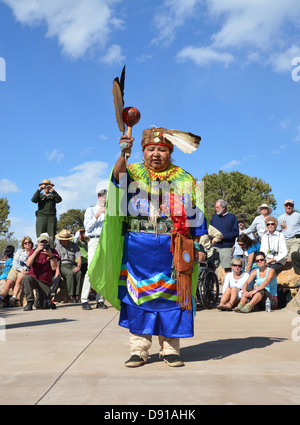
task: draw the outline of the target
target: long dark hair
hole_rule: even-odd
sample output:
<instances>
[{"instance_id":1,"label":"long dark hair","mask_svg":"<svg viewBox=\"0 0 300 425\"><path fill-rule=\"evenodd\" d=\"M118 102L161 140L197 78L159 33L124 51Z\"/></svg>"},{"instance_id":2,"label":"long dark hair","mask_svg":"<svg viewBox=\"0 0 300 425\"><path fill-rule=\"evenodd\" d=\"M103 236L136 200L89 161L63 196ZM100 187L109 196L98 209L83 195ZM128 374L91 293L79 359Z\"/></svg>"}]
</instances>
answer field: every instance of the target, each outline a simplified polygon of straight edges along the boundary
<instances>
[{"instance_id":1,"label":"long dark hair","mask_svg":"<svg viewBox=\"0 0 300 425\"><path fill-rule=\"evenodd\" d=\"M247 249L256 243L255 241L250 238L250 237L243 233L241 234L237 237L237 242L241 242L246 245Z\"/></svg>"}]
</instances>

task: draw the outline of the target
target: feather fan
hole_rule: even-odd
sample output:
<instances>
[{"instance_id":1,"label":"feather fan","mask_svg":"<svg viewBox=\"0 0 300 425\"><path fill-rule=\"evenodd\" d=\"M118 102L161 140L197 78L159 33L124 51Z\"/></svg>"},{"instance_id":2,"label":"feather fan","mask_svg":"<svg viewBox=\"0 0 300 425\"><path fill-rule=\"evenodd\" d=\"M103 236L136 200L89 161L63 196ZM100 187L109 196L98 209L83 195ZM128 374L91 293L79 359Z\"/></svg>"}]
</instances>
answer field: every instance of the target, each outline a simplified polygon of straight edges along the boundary
<instances>
[{"instance_id":1,"label":"feather fan","mask_svg":"<svg viewBox=\"0 0 300 425\"><path fill-rule=\"evenodd\" d=\"M120 81L118 77L114 79L113 84L113 91L112 89L115 109L116 120L120 130L124 135L125 131L125 126L123 121L122 114L124 107L124 97L125 75L125 66L124 66L122 71Z\"/></svg>"},{"instance_id":2,"label":"feather fan","mask_svg":"<svg viewBox=\"0 0 300 425\"><path fill-rule=\"evenodd\" d=\"M162 135L179 149L185 153L193 153L198 147L200 143L201 137L188 132L184 132L176 130L171 130L172 134L172 135L166 133Z\"/></svg>"}]
</instances>

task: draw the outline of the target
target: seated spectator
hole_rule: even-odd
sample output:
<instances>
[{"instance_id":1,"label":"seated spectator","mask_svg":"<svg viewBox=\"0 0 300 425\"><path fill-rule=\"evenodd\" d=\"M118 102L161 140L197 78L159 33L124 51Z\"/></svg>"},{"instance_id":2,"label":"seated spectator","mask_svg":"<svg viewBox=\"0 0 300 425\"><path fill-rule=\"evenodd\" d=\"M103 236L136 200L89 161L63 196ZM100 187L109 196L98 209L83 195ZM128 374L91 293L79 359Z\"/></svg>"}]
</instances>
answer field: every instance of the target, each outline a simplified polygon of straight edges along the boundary
<instances>
[{"instance_id":1,"label":"seated spectator","mask_svg":"<svg viewBox=\"0 0 300 425\"><path fill-rule=\"evenodd\" d=\"M26 264L29 269L29 273L24 276L22 283L27 303L23 311L31 311L34 303L34 289L37 291L39 308L48 308L47 301L51 286L52 286L52 274L57 268L57 262L60 258L56 250L50 248L50 238L48 233L42 233L37 240L38 244L34 249L30 250Z\"/></svg>"},{"instance_id":2,"label":"seated spectator","mask_svg":"<svg viewBox=\"0 0 300 425\"><path fill-rule=\"evenodd\" d=\"M299 275L300 275L300 250L296 252L292 252L291 257L291 263L293 267L296 274ZM294 288L299 288L300 286L300 279L294 286Z\"/></svg>"},{"instance_id":3,"label":"seated spectator","mask_svg":"<svg viewBox=\"0 0 300 425\"><path fill-rule=\"evenodd\" d=\"M235 243L233 247L233 258L243 258L243 251L237 242L237 238L236 237ZM237 218L239 230L239 234L240 236L243 232L244 234L245 226L245 221L243 218L239 218L238 220Z\"/></svg>"},{"instance_id":4,"label":"seated spectator","mask_svg":"<svg viewBox=\"0 0 300 425\"><path fill-rule=\"evenodd\" d=\"M85 234L85 229L81 227L76 233L74 237L74 243L76 243L80 249L82 255L81 262L81 269L82 277L84 280L85 273L87 272L88 264L88 243L89 239Z\"/></svg>"},{"instance_id":5,"label":"seated spectator","mask_svg":"<svg viewBox=\"0 0 300 425\"><path fill-rule=\"evenodd\" d=\"M2 273L0 276L0 289L2 289L5 287L8 275L12 266L13 262L14 249L15 249L13 245L8 245L5 249L3 256L4 255L5 264L3 268ZM1 306L3 306L3 303L4 297L0 295L0 298Z\"/></svg>"},{"instance_id":6,"label":"seated spectator","mask_svg":"<svg viewBox=\"0 0 300 425\"><path fill-rule=\"evenodd\" d=\"M64 229L58 234L56 236L57 241L55 247L60 257L60 270L61 276L65 279L68 291L69 299L70 302L79 302L82 282L81 263L82 254L77 244L71 241L75 237L69 231Z\"/></svg>"},{"instance_id":7,"label":"seated spectator","mask_svg":"<svg viewBox=\"0 0 300 425\"><path fill-rule=\"evenodd\" d=\"M256 269L256 265L254 261L255 253L259 252L260 250L260 244L245 234L240 234L237 239L237 243L242 250L243 253L244 269L246 273L250 273L255 267Z\"/></svg>"},{"instance_id":8,"label":"seated spectator","mask_svg":"<svg viewBox=\"0 0 300 425\"><path fill-rule=\"evenodd\" d=\"M234 311L244 313L250 313L255 308L265 310L265 302L268 297L271 302L271 309L275 309L278 307L277 288L277 278L274 269L267 266L265 252L258 252L255 257L255 261L257 264L258 268L252 271L249 277L244 284L243 289L243 294L240 302L237 307L235 307ZM253 289L251 286L255 278L256 280Z\"/></svg>"},{"instance_id":9,"label":"seated spectator","mask_svg":"<svg viewBox=\"0 0 300 425\"><path fill-rule=\"evenodd\" d=\"M206 253L206 261L208 262L208 266L213 269L214 269L214 265L216 258L217 251L215 250L214 245L222 240L222 233L220 232L215 228L211 225L209 225L208 230L208 234L204 235L201 235L200 238L199 242L203 247Z\"/></svg>"},{"instance_id":10,"label":"seated spectator","mask_svg":"<svg viewBox=\"0 0 300 425\"><path fill-rule=\"evenodd\" d=\"M282 268L286 262L288 252L284 234L276 229L278 222L276 218L272 216L268 216L265 220L268 231L263 236L261 242L261 251L265 253L266 257L266 264L277 272L282 269Z\"/></svg>"},{"instance_id":11,"label":"seated spectator","mask_svg":"<svg viewBox=\"0 0 300 425\"><path fill-rule=\"evenodd\" d=\"M241 298L242 296L242 289L245 282L248 278L249 274L242 271L243 263L242 259L238 258L234 258L231 263L233 271L226 274L223 286L223 294L220 303L217 308L221 310L226 310L228 311L232 310Z\"/></svg>"},{"instance_id":12,"label":"seated spectator","mask_svg":"<svg viewBox=\"0 0 300 425\"><path fill-rule=\"evenodd\" d=\"M11 307L15 307L16 305L17 298L21 290L22 280L25 275L28 274L28 269L26 263L30 251L33 247L32 239L28 236L24 236L21 242L21 249L18 250L14 256L13 260L13 264L8 274L6 284L2 291L0 295L7 301L7 306ZM8 296L10 289L13 289L13 293L12 297L8 300Z\"/></svg>"}]
</instances>

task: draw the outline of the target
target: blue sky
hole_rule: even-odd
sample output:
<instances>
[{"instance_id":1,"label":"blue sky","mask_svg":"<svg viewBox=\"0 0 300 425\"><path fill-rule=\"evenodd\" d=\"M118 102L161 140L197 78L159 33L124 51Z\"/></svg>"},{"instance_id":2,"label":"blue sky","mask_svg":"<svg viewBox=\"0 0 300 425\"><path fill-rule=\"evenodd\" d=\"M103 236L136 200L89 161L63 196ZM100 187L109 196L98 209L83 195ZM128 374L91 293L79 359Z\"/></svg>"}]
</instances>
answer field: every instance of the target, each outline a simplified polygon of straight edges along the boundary
<instances>
[{"instance_id":1,"label":"blue sky","mask_svg":"<svg viewBox=\"0 0 300 425\"><path fill-rule=\"evenodd\" d=\"M97 190L106 186L108 177L119 152L118 142L120 134L115 119L112 94L112 82L126 63L125 106L135 106L141 111L141 121L132 129L135 140L131 161L141 161L140 141L143 129L156 125L199 134L203 138L196 153L187 155L175 150L174 161L199 179L207 173L238 171L262 179L271 185L277 204L275 215L282 213L284 199L294 198L296 208L300 209L299 177L300 129L299 103L300 93L300 4L299 0L165 0L159 1L139 0L0 0L0 127L1 149L0 196L9 199L11 230L18 239L28 235L35 237L35 205L30 200L42 179L51 179L64 200L58 207L59 215L71 208L84 209L96 203Z\"/></svg>"}]
</instances>

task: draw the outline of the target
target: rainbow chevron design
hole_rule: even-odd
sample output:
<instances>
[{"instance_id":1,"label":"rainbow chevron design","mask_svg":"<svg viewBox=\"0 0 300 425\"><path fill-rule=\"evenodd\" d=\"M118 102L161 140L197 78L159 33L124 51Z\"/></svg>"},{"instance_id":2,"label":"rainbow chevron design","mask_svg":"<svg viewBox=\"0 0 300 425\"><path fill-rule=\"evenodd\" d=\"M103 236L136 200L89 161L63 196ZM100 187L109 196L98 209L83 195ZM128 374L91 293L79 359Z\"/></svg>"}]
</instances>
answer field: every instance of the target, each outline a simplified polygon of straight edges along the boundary
<instances>
[{"instance_id":1,"label":"rainbow chevron design","mask_svg":"<svg viewBox=\"0 0 300 425\"><path fill-rule=\"evenodd\" d=\"M136 305L140 305L148 301L153 300L159 298L163 298L172 301L176 302L177 292L177 286L171 278L162 273L158 273L158 274L150 278L139 281L134 278L129 272L123 263L120 275L120 280L119 284L123 285L127 285L128 293Z\"/></svg>"}]
</instances>

